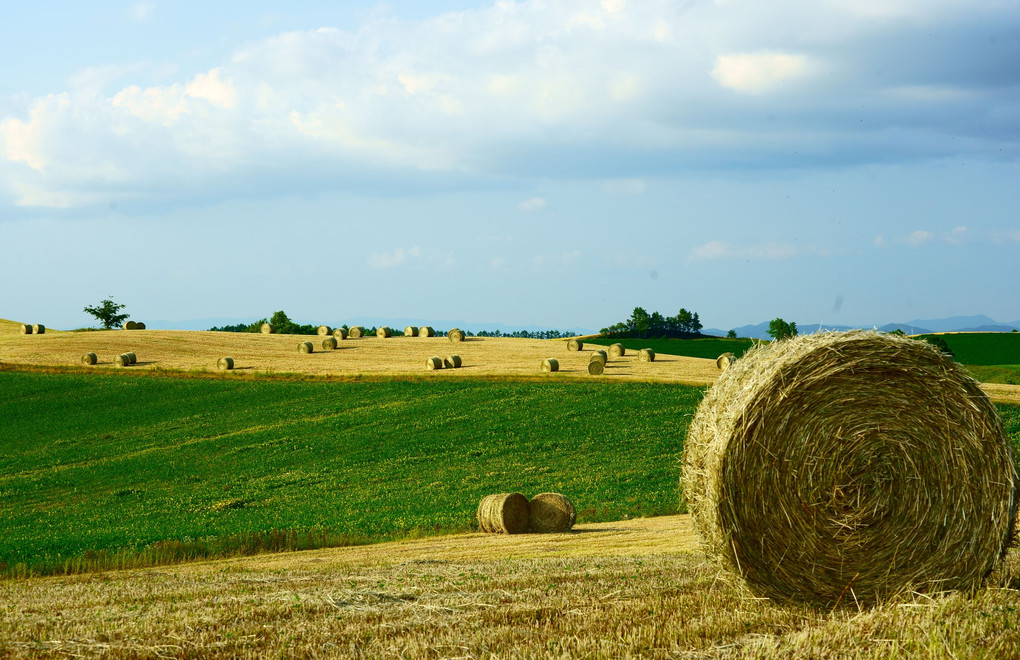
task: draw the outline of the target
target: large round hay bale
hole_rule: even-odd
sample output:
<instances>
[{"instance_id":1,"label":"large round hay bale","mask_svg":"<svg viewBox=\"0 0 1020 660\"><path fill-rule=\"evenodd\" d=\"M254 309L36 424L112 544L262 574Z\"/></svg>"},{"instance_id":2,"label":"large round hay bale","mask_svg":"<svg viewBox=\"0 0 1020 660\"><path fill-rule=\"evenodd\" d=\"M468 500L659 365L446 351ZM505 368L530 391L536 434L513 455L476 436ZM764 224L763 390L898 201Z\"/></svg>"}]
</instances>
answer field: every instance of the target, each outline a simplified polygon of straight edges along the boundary
<instances>
[{"instance_id":1,"label":"large round hay bale","mask_svg":"<svg viewBox=\"0 0 1020 660\"><path fill-rule=\"evenodd\" d=\"M136 322L136 330L145 330L146 326L144 322Z\"/></svg>"},{"instance_id":2,"label":"large round hay bale","mask_svg":"<svg viewBox=\"0 0 1020 660\"><path fill-rule=\"evenodd\" d=\"M443 359L438 356L433 356L426 359L426 370L438 370L443 368L444 364Z\"/></svg>"},{"instance_id":3,"label":"large round hay bale","mask_svg":"<svg viewBox=\"0 0 1020 660\"><path fill-rule=\"evenodd\" d=\"M529 523L530 531L538 533L568 532L576 522L576 513L575 508L570 500L562 494L549 492L536 495L532 498L529 504Z\"/></svg>"},{"instance_id":4,"label":"large round hay bale","mask_svg":"<svg viewBox=\"0 0 1020 660\"><path fill-rule=\"evenodd\" d=\"M582 350L583 346L583 341L576 339L570 339L567 344L568 351L578 351Z\"/></svg>"},{"instance_id":5,"label":"large round hay bale","mask_svg":"<svg viewBox=\"0 0 1020 660\"><path fill-rule=\"evenodd\" d=\"M90 352L82 355L81 358L81 363L85 365L93 365L97 364L97 354Z\"/></svg>"},{"instance_id":6,"label":"large round hay bale","mask_svg":"<svg viewBox=\"0 0 1020 660\"><path fill-rule=\"evenodd\" d=\"M350 328L349 329L348 334L351 339L359 339L363 337L364 333L364 328L361 326L355 326Z\"/></svg>"},{"instance_id":7,"label":"large round hay bale","mask_svg":"<svg viewBox=\"0 0 1020 660\"><path fill-rule=\"evenodd\" d=\"M324 350L335 350L338 345L336 338L332 336L327 336L322 339L321 344L321 348Z\"/></svg>"},{"instance_id":8,"label":"large round hay bale","mask_svg":"<svg viewBox=\"0 0 1020 660\"><path fill-rule=\"evenodd\" d=\"M514 534L526 532L529 526L529 505L527 497L520 493L508 493L488 495L482 499L478 507L477 516L481 531L491 533L499 533Z\"/></svg>"},{"instance_id":9,"label":"large round hay bale","mask_svg":"<svg viewBox=\"0 0 1020 660\"><path fill-rule=\"evenodd\" d=\"M589 375L603 375L605 368L605 362L599 359L593 359L589 361L587 368Z\"/></svg>"},{"instance_id":10,"label":"large round hay bale","mask_svg":"<svg viewBox=\"0 0 1020 660\"><path fill-rule=\"evenodd\" d=\"M404 337L413 337L417 336L418 332L418 327L414 326L406 326L404 330Z\"/></svg>"},{"instance_id":11,"label":"large round hay bale","mask_svg":"<svg viewBox=\"0 0 1020 660\"><path fill-rule=\"evenodd\" d=\"M559 364L557 359L553 358L548 358L543 361L541 368L542 372L557 372L559 369Z\"/></svg>"},{"instance_id":12,"label":"large round hay bale","mask_svg":"<svg viewBox=\"0 0 1020 660\"><path fill-rule=\"evenodd\" d=\"M32 327L33 334L45 334L46 329L43 324L34 324Z\"/></svg>"},{"instance_id":13,"label":"large round hay bale","mask_svg":"<svg viewBox=\"0 0 1020 660\"><path fill-rule=\"evenodd\" d=\"M332 330L329 326L325 325L320 325L317 329L318 336L326 336L331 334Z\"/></svg>"},{"instance_id":14,"label":"large round hay bale","mask_svg":"<svg viewBox=\"0 0 1020 660\"><path fill-rule=\"evenodd\" d=\"M348 335L347 329L342 327L338 327L333 329L332 336L339 341L346 339Z\"/></svg>"},{"instance_id":15,"label":"large round hay bale","mask_svg":"<svg viewBox=\"0 0 1020 660\"><path fill-rule=\"evenodd\" d=\"M682 490L708 554L743 577L750 590L773 599L822 605L874 603L908 590L933 591L976 588L1006 550L1016 514L1019 481L1012 451L993 404L964 370L927 343L875 332L820 333L755 347L724 372L702 401L692 421L685 447Z\"/></svg>"},{"instance_id":16,"label":"large round hay bale","mask_svg":"<svg viewBox=\"0 0 1020 660\"><path fill-rule=\"evenodd\" d=\"M310 354L314 352L314 347L311 341L305 341L299 343L297 347L298 352L304 354Z\"/></svg>"},{"instance_id":17,"label":"large round hay bale","mask_svg":"<svg viewBox=\"0 0 1020 660\"><path fill-rule=\"evenodd\" d=\"M609 348L609 357L620 357L626 354L625 347L620 343L613 343Z\"/></svg>"},{"instance_id":18,"label":"large round hay bale","mask_svg":"<svg viewBox=\"0 0 1020 660\"><path fill-rule=\"evenodd\" d=\"M122 328L124 330L133 330L137 329L137 322L129 320L123 323Z\"/></svg>"},{"instance_id":19,"label":"large round hay bale","mask_svg":"<svg viewBox=\"0 0 1020 660\"><path fill-rule=\"evenodd\" d=\"M274 329L272 325L268 323L263 323L260 327L260 332L264 334L270 334L274 333Z\"/></svg>"},{"instance_id":20,"label":"large round hay bale","mask_svg":"<svg viewBox=\"0 0 1020 660\"><path fill-rule=\"evenodd\" d=\"M603 350L595 350L589 358L589 362L598 360L602 362L603 366L608 362L608 354Z\"/></svg>"},{"instance_id":21,"label":"large round hay bale","mask_svg":"<svg viewBox=\"0 0 1020 660\"><path fill-rule=\"evenodd\" d=\"M29 324L20 324L20 333L27 335L33 333L33 325Z\"/></svg>"},{"instance_id":22,"label":"large round hay bale","mask_svg":"<svg viewBox=\"0 0 1020 660\"><path fill-rule=\"evenodd\" d=\"M451 355L444 359L444 367L449 368L460 368L462 365L462 359L460 355Z\"/></svg>"},{"instance_id":23,"label":"large round hay bale","mask_svg":"<svg viewBox=\"0 0 1020 660\"><path fill-rule=\"evenodd\" d=\"M737 360L734 354L730 352L726 352L718 356L716 361L717 367L721 370L725 370Z\"/></svg>"},{"instance_id":24,"label":"large round hay bale","mask_svg":"<svg viewBox=\"0 0 1020 660\"><path fill-rule=\"evenodd\" d=\"M232 370L234 367L234 361L232 357L221 357L218 361L217 365L219 370Z\"/></svg>"},{"instance_id":25,"label":"large round hay bale","mask_svg":"<svg viewBox=\"0 0 1020 660\"><path fill-rule=\"evenodd\" d=\"M655 361L656 354L653 349L649 348L644 348L639 351L639 360L642 362L651 362Z\"/></svg>"},{"instance_id":26,"label":"large round hay bale","mask_svg":"<svg viewBox=\"0 0 1020 660\"><path fill-rule=\"evenodd\" d=\"M381 326L377 328L376 335L379 338L388 338L392 337L392 329L386 326Z\"/></svg>"},{"instance_id":27,"label":"large round hay bale","mask_svg":"<svg viewBox=\"0 0 1020 660\"><path fill-rule=\"evenodd\" d=\"M130 365L131 363L133 365L137 363L137 357L135 353L133 352L128 352L124 354L130 361Z\"/></svg>"},{"instance_id":28,"label":"large round hay bale","mask_svg":"<svg viewBox=\"0 0 1020 660\"><path fill-rule=\"evenodd\" d=\"M461 330L456 328L450 330L447 334L448 337L451 342L460 342L464 341L465 337L465 333Z\"/></svg>"},{"instance_id":29,"label":"large round hay bale","mask_svg":"<svg viewBox=\"0 0 1020 660\"><path fill-rule=\"evenodd\" d=\"M125 367L129 366L133 363L130 357L126 354L121 354L116 356L114 360L115 364L120 367Z\"/></svg>"},{"instance_id":30,"label":"large round hay bale","mask_svg":"<svg viewBox=\"0 0 1020 660\"><path fill-rule=\"evenodd\" d=\"M435 336L435 330L430 326L423 326L419 328L418 337L431 337Z\"/></svg>"}]
</instances>

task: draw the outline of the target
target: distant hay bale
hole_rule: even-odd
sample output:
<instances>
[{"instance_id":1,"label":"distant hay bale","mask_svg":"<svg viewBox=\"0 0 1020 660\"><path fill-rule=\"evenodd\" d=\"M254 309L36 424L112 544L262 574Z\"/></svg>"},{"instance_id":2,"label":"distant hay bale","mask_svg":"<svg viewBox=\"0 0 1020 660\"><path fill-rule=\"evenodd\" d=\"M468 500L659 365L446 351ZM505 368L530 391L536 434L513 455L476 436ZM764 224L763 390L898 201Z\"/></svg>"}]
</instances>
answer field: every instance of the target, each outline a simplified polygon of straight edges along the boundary
<instances>
[{"instance_id":1,"label":"distant hay bale","mask_svg":"<svg viewBox=\"0 0 1020 660\"><path fill-rule=\"evenodd\" d=\"M335 350L338 345L336 338L332 336L327 336L322 339L321 344L321 348L324 350Z\"/></svg>"},{"instance_id":2,"label":"distant hay bale","mask_svg":"<svg viewBox=\"0 0 1020 660\"><path fill-rule=\"evenodd\" d=\"M125 321L121 328L124 330L133 330L137 329L137 322L129 320Z\"/></svg>"},{"instance_id":3,"label":"distant hay bale","mask_svg":"<svg viewBox=\"0 0 1020 660\"><path fill-rule=\"evenodd\" d=\"M460 342L464 341L465 337L465 333L461 330L456 328L450 330L447 334L448 337L451 342Z\"/></svg>"},{"instance_id":4,"label":"distant hay bale","mask_svg":"<svg viewBox=\"0 0 1020 660\"><path fill-rule=\"evenodd\" d=\"M567 344L568 351L579 351L583 349L583 341L576 339L570 339Z\"/></svg>"},{"instance_id":5,"label":"distant hay bale","mask_svg":"<svg viewBox=\"0 0 1020 660\"><path fill-rule=\"evenodd\" d=\"M124 354L129 359L131 364L133 365L137 363L137 357L135 353L133 352L128 352Z\"/></svg>"},{"instance_id":6,"label":"distant hay bale","mask_svg":"<svg viewBox=\"0 0 1020 660\"><path fill-rule=\"evenodd\" d=\"M426 370L438 370L443 368L444 364L443 359L438 356L433 356L426 359Z\"/></svg>"},{"instance_id":7,"label":"distant hay bale","mask_svg":"<svg viewBox=\"0 0 1020 660\"><path fill-rule=\"evenodd\" d=\"M144 322L138 322L137 321L135 330L145 330L146 326Z\"/></svg>"},{"instance_id":8,"label":"distant hay bale","mask_svg":"<svg viewBox=\"0 0 1020 660\"><path fill-rule=\"evenodd\" d=\"M381 326L377 328L376 335L379 338L390 338L392 335L392 329L386 326Z\"/></svg>"},{"instance_id":9,"label":"distant hay bale","mask_svg":"<svg viewBox=\"0 0 1020 660\"><path fill-rule=\"evenodd\" d=\"M115 364L120 367L127 367L134 363L128 355L124 354L119 354L121 355L116 356L114 360Z\"/></svg>"},{"instance_id":10,"label":"distant hay bale","mask_svg":"<svg viewBox=\"0 0 1020 660\"><path fill-rule=\"evenodd\" d=\"M603 350L595 350L590 357L588 361L600 360L604 366L608 361L608 354Z\"/></svg>"},{"instance_id":11,"label":"distant hay bale","mask_svg":"<svg viewBox=\"0 0 1020 660\"><path fill-rule=\"evenodd\" d=\"M90 352L82 355L81 358L81 363L84 365L93 365L97 364L98 359L95 353Z\"/></svg>"},{"instance_id":12,"label":"distant hay bale","mask_svg":"<svg viewBox=\"0 0 1020 660\"><path fill-rule=\"evenodd\" d=\"M548 358L543 361L541 369L544 372L557 372L559 369L559 363L557 359L552 358Z\"/></svg>"},{"instance_id":13,"label":"distant hay bale","mask_svg":"<svg viewBox=\"0 0 1020 660\"><path fill-rule=\"evenodd\" d=\"M605 362L598 359L594 359L589 361L587 368L589 375L603 375L605 368Z\"/></svg>"},{"instance_id":14,"label":"distant hay bale","mask_svg":"<svg viewBox=\"0 0 1020 660\"><path fill-rule=\"evenodd\" d=\"M782 602L791 601L823 606L873 604L909 591L971 590L979 586L1005 552L1013 531L1018 499L1018 479L1013 451L995 409L977 383L960 367L927 343L875 332L819 333L756 346L721 374L694 414L684 449L682 491L708 554L741 577L753 592Z\"/></svg>"},{"instance_id":15,"label":"distant hay bale","mask_svg":"<svg viewBox=\"0 0 1020 660\"><path fill-rule=\"evenodd\" d=\"M355 326L350 328L349 329L348 334L351 339L359 339L363 337L364 333L364 328L361 326Z\"/></svg>"},{"instance_id":16,"label":"distant hay bale","mask_svg":"<svg viewBox=\"0 0 1020 660\"><path fill-rule=\"evenodd\" d=\"M620 343L615 343L610 346L609 351L609 357L620 357L626 354L625 347Z\"/></svg>"},{"instance_id":17,"label":"distant hay bale","mask_svg":"<svg viewBox=\"0 0 1020 660\"><path fill-rule=\"evenodd\" d=\"M220 370L232 370L234 367L234 361L232 357L221 357L218 361L217 365Z\"/></svg>"},{"instance_id":18,"label":"distant hay bale","mask_svg":"<svg viewBox=\"0 0 1020 660\"><path fill-rule=\"evenodd\" d=\"M460 368L462 365L462 360L460 355L449 355L444 361L444 368Z\"/></svg>"},{"instance_id":19,"label":"distant hay bale","mask_svg":"<svg viewBox=\"0 0 1020 660\"><path fill-rule=\"evenodd\" d=\"M314 352L314 348L313 344L309 341L305 341L299 343L297 347L299 353L306 354L310 354Z\"/></svg>"},{"instance_id":20,"label":"distant hay bale","mask_svg":"<svg viewBox=\"0 0 1020 660\"><path fill-rule=\"evenodd\" d=\"M717 367L721 370L725 370L737 360L734 354L730 352L726 352L718 356L716 361Z\"/></svg>"},{"instance_id":21,"label":"distant hay bale","mask_svg":"<svg viewBox=\"0 0 1020 660\"><path fill-rule=\"evenodd\" d=\"M423 326L419 328L418 337L435 337L435 330L430 326Z\"/></svg>"},{"instance_id":22,"label":"distant hay bale","mask_svg":"<svg viewBox=\"0 0 1020 660\"><path fill-rule=\"evenodd\" d=\"M34 324L32 327L33 334L45 334L46 329L44 325L40 324Z\"/></svg>"},{"instance_id":23,"label":"distant hay bale","mask_svg":"<svg viewBox=\"0 0 1020 660\"><path fill-rule=\"evenodd\" d=\"M644 348L639 351L639 360L642 362L651 362L655 361L656 354L654 350L650 348Z\"/></svg>"},{"instance_id":24,"label":"distant hay bale","mask_svg":"<svg viewBox=\"0 0 1020 660\"><path fill-rule=\"evenodd\" d=\"M260 327L260 332L263 334L270 334L274 333L274 329L272 325L268 323L263 323Z\"/></svg>"},{"instance_id":25,"label":"distant hay bale","mask_svg":"<svg viewBox=\"0 0 1020 660\"><path fill-rule=\"evenodd\" d=\"M26 335L33 334L33 325L29 324L20 324L20 333Z\"/></svg>"},{"instance_id":26,"label":"distant hay bale","mask_svg":"<svg viewBox=\"0 0 1020 660\"><path fill-rule=\"evenodd\" d=\"M519 492L488 495L482 499L477 510L477 517L481 531L491 533L517 534L526 532L529 527L529 505L527 497Z\"/></svg>"},{"instance_id":27,"label":"distant hay bale","mask_svg":"<svg viewBox=\"0 0 1020 660\"><path fill-rule=\"evenodd\" d=\"M417 336L418 332L418 327L414 326L406 326L404 330L404 337L413 337Z\"/></svg>"},{"instance_id":28,"label":"distant hay bale","mask_svg":"<svg viewBox=\"0 0 1020 660\"><path fill-rule=\"evenodd\" d=\"M332 332L333 337L340 341L346 339L348 335L347 329L342 327L334 328Z\"/></svg>"},{"instance_id":29,"label":"distant hay bale","mask_svg":"<svg viewBox=\"0 0 1020 660\"><path fill-rule=\"evenodd\" d=\"M329 326L325 325L320 325L317 329L318 336L326 336L331 334L332 330Z\"/></svg>"},{"instance_id":30,"label":"distant hay bale","mask_svg":"<svg viewBox=\"0 0 1020 660\"><path fill-rule=\"evenodd\" d=\"M529 523L530 531L537 533L560 533L569 531L576 522L576 513L575 508L571 501L562 494L549 492L536 495L532 498L529 504Z\"/></svg>"}]
</instances>

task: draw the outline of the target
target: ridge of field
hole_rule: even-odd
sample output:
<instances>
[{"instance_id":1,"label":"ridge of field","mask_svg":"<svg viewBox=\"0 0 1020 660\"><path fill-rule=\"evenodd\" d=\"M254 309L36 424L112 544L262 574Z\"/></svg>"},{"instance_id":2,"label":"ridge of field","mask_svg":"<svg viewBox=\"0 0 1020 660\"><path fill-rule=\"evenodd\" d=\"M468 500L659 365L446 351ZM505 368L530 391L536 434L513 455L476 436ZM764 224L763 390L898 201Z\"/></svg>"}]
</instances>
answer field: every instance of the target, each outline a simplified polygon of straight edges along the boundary
<instances>
[{"instance_id":1,"label":"ridge of field","mask_svg":"<svg viewBox=\"0 0 1020 660\"><path fill-rule=\"evenodd\" d=\"M9 320L0 318L0 336L7 335L20 335L22 322ZM62 333L63 331L52 329L47 326L45 334L56 333Z\"/></svg>"},{"instance_id":2,"label":"ridge of field","mask_svg":"<svg viewBox=\"0 0 1020 660\"><path fill-rule=\"evenodd\" d=\"M622 344L626 350L636 352L644 348L650 348L658 354L673 355L693 358L710 359L714 362L722 353L730 352L739 358L754 344L755 340L743 338L734 339L724 338L672 339L640 339L626 338L618 339L605 337L593 336L584 339L584 343L603 346L607 346L617 343Z\"/></svg>"},{"instance_id":3,"label":"ridge of field","mask_svg":"<svg viewBox=\"0 0 1020 660\"><path fill-rule=\"evenodd\" d=\"M376 382L319 382L77 374L0 371L0 515L5 533L0 538L0 567L6 575L77 571L173 562L200 557L356 543L470 530L480 497L494 492L562 492L574 501L581 522L676 513L679 465L687 424L704 391L690 386L596 381L522 383L467 379Z\"/></svg>"}]
</instances>

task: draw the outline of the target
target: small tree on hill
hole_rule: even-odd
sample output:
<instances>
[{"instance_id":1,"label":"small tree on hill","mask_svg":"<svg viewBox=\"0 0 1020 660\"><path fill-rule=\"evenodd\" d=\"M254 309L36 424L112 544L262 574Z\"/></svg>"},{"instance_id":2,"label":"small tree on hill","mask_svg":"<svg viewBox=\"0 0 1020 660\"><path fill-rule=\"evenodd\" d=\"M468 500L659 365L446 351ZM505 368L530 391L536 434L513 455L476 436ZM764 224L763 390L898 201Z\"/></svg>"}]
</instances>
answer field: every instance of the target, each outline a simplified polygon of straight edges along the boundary
<instances>
[{"instance_id":1,"label":"small tree on hill","mask_svg":"<svg viewBox=\"0 0 1020 660\"><path fill-rule=\"evenodd\" d=\"M130 315L126 313L117 313L126 306L125 305L116 303L110 298L102 300L99 305L93 306L84 306L83 311L93 316L102 323L105 329L111 329L122 324Z\"/></svg>"},{"instance_id":2,"label":"small tree on hill","mask_svg":"<svg viewBox=\"0 0 1020 660\"><path fill-rule=\"evenodd\" d=\"M768 333L776 341L797 336L798 332L795 322L788 323L781 318L777 318L770 321L769 326Z\"/></svg>"},{"instance_id":3,"label":"small tree on hill","mask_svg":"<svg viewBox=\"0 0 1020 660\"><path fill-rule=\"evenodd\" d=\"M736 339L737 337L736 330L732 329L727 332L727 338L732 339Z\"/></svg>"}]
</instances>

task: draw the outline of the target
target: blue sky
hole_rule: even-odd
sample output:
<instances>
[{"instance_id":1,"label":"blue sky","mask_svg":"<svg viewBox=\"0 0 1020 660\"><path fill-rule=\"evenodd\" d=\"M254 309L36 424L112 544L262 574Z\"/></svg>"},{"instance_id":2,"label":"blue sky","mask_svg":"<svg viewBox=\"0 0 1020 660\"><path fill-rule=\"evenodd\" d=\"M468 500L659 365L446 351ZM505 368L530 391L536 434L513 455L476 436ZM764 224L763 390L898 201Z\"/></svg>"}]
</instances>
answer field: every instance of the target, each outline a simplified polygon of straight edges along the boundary
<instances>
[{"instance_id":1,"label":"blue sky","mask_svg":"<svg viewBox=\"0 0 1020 660\"><path fill-rule=\"evenodd\" d=\"M0 317L69 328L90 323L81 308L111 294L137 319L259 318L281 308L300 320L335 323L357 317L440 319L596 329L625 318L636 305L673 315L681 306L698 312L706 326L725 328L781 317L802 323L861 324L983 313L1006 323L1020 318L1020 11L1020 1L926 0L683 0L565 0L561 2L307 2L299 9L269 2L38 2L6 5L0 27Z\"/></svg>"}]
</instances>

